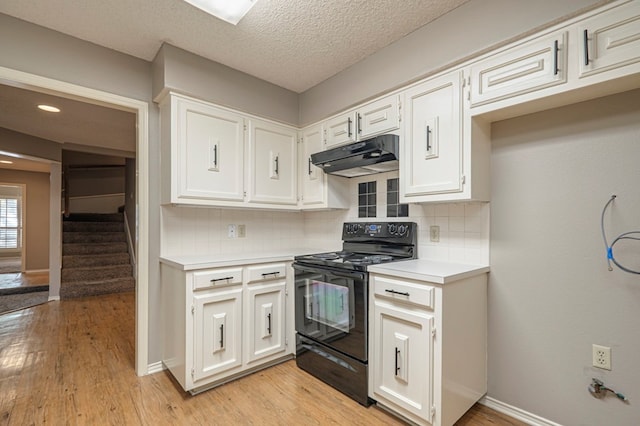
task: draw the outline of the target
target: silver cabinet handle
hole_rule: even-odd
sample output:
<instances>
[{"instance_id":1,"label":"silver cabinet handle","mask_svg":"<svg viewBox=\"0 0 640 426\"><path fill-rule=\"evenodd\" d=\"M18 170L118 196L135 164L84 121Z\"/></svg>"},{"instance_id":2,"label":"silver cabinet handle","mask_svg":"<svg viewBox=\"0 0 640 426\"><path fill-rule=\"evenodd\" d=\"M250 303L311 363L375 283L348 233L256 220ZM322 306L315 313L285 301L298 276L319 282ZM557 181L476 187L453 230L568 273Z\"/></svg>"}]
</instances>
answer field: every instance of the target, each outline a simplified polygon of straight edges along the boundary
<instances>
[{"instance_id":1,"label":"silver cabinet handle","mask_svg":"<svg viewBox=\"0 0 640 426\"><path fill-rule=\"evenodd\" d=\"M357 130L358 134L361 134L362 132L361 123L362 119L361 114L358 113L357 116Z\"/></svg>"},{"instance_id":2,"label":"silver cabinet handle","mask_svg":"<svg viewBox=\"0 0 640 426\"><path fill-rule=\"evenodd\" d=\"M352 137L352 133L351 128L352 120L349 116L348 121L348 137L350 138Z\"/></svg>"},{"instance_id":3,"label":"silver cabinet handle","mask_svg":"<svg viewBox=\"0 0 640 426\"><path fill-rule=\"evenodd\" d=\"M267 278L268 276L273 275L275 277L277 277L280 273L279 271L275 271L273 272L263 273L261 274L263 278Z\"/></svg>"}]
</instances>

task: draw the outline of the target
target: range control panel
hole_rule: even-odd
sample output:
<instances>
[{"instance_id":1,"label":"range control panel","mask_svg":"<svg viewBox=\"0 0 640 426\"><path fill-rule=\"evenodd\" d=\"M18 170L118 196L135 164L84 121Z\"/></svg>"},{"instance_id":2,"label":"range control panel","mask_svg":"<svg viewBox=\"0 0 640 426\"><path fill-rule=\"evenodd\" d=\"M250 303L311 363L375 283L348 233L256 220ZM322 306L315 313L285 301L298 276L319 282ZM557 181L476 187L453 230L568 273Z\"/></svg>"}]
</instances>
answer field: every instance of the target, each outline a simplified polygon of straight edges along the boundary
<instances>
[{"instance_id":1,"label":"range control panel","mask_svg":"<svg viewBox=\"0 0 640 426\"><path fill-rule=\"evenodd\" d=\"M391 239L389 240L405 239L409 242L413 239L417 232L417 224L413 222L349 222L343 224L343 240L346 241L363 238L370 239Z\"/></svg>"}]
</instances>

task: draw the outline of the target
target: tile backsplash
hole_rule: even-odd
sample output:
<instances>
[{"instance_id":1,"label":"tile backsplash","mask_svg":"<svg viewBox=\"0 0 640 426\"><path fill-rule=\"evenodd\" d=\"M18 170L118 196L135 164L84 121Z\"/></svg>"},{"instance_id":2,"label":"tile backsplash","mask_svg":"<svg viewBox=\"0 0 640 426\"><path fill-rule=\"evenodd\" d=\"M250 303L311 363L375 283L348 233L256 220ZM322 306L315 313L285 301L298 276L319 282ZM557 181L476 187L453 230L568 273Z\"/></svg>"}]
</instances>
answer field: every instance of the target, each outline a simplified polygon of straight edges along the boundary
<instances>
[{"instance_id":1,"label":"tile backsplash","mask_svg":"<svg viewBox=\"0 0 640 426\"><path fill-rule=\"evenodd\" d=\"M418 258L473 264L489 264L489 221L490 207L489 203L409 204L409 217L386 218L387 204L386 179L397 177L397 171L359 178L353 178L348 181L353 202L351 209L314 212L282 212L262 210L247 210L162 206L162 243L161 254L165 256L177 255L258 252L302 248L311 248L319 251L341 249L341 239L342 223L349 221L415 221L418 225ZM358 183L377 180L377 218L358 218ZM229 224L246 225L246 238L227 238ZM439 242L430 242L429 228L434 224L440 227Z\"/></svg>"},{"instance_id":2,"label":"tile backsplash","mask_svg":"<svg viewBox=\"0 0 640 426\"><path fill-rule=\"evenodd\" d=\"M349 221L412 221L418 223L418 257L424 259L475 264L489 264L489 238L490 204L477 202L463 203L409 204L409 217L386 217L387 206L386 180L398 177L397 171L350 179L350 192L354 201L350 210L323 212L304 212L304 238L318 246L334 249L340 247L342 223ZM358 183L372 181L377 180L378 193L377 202L377 218L358 218ZM429 228L433 225L440 226L440 235L439 242L430 242Z\"/></svg>"}]
</instances>

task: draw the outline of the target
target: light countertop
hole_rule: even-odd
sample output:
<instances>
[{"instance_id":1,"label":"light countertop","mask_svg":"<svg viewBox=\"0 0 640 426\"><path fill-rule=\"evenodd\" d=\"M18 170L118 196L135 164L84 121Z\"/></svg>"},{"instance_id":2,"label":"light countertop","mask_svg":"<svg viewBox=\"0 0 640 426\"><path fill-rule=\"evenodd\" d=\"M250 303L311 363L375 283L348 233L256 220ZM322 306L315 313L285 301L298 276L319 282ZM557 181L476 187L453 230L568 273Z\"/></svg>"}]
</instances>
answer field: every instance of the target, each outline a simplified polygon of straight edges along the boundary
<instances>
[{"instance_id":1,"label":"light countertop","mask_svg":"<svg viewBox=\"0 0 640 426\"><path fill-rule=\"evenodd\" d=\"M462 279L489 272L490 267L485 265L470 265L417 259L377 265L368 267L368 272L390 275L397 277L431 282L433 283L444 284Z\"/></svg>"},{"instance_id":2,"label":"light countertop","mask_svg":"<svg viewBox=\"0 0 640 426\"><path fill-rule=\"evenodd\" d=\"M294 256L313 253L317 253L319 249L294 249L280 250L265 252L255 252L206 255L187 255L165 256L160 256L160 262L184 271L202 269L263 263L287 261L293 261Z\"/></svg>"}]
</instances>

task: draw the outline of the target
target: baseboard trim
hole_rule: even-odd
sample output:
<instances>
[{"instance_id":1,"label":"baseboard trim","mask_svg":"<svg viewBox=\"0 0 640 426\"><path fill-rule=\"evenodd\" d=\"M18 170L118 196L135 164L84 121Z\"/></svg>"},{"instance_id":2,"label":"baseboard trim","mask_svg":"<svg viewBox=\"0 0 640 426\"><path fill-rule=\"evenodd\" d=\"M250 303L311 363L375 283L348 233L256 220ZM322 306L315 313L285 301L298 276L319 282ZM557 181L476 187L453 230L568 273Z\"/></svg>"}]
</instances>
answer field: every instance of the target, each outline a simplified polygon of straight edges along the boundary
<instances>
[{"instance_id":1,"label":"baseboard trim","mask_svg":"<svg viewBox=\"0 0 640 426\"><path fill-rule=\"evenodd\" d=\"M495 399L488 396L485 396L477 402L494 410L507 415L530 425L535 426L563 426L560 424L549 420L516 407L510 405Z\"/></svg>"},{"instance_id":2,"label":"baseboard trim","mask_svg":"<svg viewBox=\"0 0 640 426\"><path fill-rule=\"evenodd\" d=\"M48 300L49 302L54 301L60 301L60 296L49 296Z\"/></svg>"},{"instance_id":3,"label":"baseboard trim","mask_svg":"<svg viewBox=\"0 0 640 426\"><path fill-rule=\"evenodd\" d=\"M160 372L164 370L165 369L163 364L162 361L159 361L148 365L147 370L147 374L152 374Z\"/></svg>"}]
</instances>

